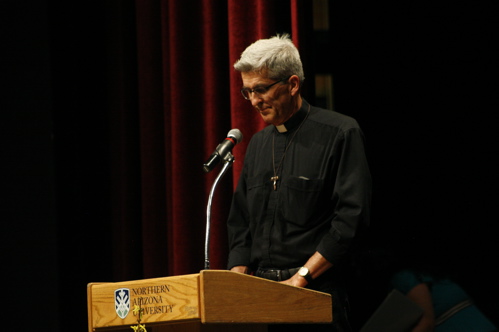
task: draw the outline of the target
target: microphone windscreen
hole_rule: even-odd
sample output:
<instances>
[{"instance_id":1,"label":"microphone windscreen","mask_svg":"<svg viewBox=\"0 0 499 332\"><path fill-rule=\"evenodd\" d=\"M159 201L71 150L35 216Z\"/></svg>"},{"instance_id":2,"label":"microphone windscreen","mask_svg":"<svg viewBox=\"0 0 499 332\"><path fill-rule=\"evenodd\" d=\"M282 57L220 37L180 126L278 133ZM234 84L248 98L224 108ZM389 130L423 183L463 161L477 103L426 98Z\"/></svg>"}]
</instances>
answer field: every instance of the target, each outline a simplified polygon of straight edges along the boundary
<instances>
[{"instance_id":1,"label":"microphone windscreen","mask_svg":"<svg viewBox=\"0 0 499 332\"><path fill-rule=\"evenodd\" d=\"M236 140L237 143L240 143L242 141L243 137L243 136L242 132L238 129L232 129L228 132L227 137L230 137Z\"/></svg>"}]
</instances>

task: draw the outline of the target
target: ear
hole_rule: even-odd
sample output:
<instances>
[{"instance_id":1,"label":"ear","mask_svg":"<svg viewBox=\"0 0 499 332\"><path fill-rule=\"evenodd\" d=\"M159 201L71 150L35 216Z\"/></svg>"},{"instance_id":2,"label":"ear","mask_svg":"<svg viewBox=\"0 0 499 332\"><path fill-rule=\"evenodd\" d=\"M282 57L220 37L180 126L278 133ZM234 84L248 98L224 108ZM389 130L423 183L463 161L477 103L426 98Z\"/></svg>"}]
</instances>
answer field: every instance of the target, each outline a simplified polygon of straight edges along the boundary
<instances>
[{"instance_id":1,"label":"ear","mask_svg":"<svg viewBox=\"0 0 499 332\"><path fill-rule=\"evenodd\" d=\"M289 79L289 83L291 88L291 92L290 90L292 96L296 95L299 92L300 88L300 80L298 76L296 75L292 75Z\"/></svg>"}]
</instances>

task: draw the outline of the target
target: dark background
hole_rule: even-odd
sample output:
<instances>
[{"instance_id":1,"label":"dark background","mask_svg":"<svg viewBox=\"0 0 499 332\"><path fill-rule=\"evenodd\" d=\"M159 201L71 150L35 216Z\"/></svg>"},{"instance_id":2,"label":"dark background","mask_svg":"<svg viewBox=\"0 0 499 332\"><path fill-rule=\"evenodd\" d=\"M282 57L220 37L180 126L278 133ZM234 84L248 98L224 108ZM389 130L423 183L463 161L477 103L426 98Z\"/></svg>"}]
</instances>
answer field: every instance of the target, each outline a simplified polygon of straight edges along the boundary
<instances>
[{"instance_id":1,"label":"dark background","mask_svg":"<svg viewBox=\"0 0 499 332\"><path fill-rule=\"evenodd\" d=\"M457 6L432 4L357 2L331 5L329 33L310 36L315 43L305 52L314 60L306 70L333 72L335 109L357 118L365 132L374 185L371 241L392 243L401 248L421 249L421 255L440 260L442 264L457 273L461 282L486 313L498 324L497 242L495 231L498 219L495 213L498 199L497 96L497 77L494 70L497 60L497 12L483 2ZM83 332L86 328L83 284L112 275L108 261L112 251L105 235L110 233L109 216L109 121L106 103L106 35L102 32L114 24L105 17L106 9L95 4L49 1L2 1L1 107L2 205L2 271L4 276L2 322L26 330L64 331L68 324Z\"/></svg>"}]
</instances>

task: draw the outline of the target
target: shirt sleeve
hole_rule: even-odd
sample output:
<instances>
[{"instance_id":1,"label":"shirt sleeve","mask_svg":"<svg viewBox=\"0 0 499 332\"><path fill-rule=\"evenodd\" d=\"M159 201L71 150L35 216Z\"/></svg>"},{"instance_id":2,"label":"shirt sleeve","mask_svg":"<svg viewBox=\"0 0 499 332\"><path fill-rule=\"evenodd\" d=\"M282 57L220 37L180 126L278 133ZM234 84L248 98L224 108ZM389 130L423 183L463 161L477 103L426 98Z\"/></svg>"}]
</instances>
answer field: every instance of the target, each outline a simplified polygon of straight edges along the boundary
<instances>
[{"instance_id":1,"label":"shirt sleeve","mask_svg":"<svg viewBox=\"0 0 499 332\"><path fill-rule=\"evenodd\" d=\"M365 150L363 133L360 128L354 127L345 131L339 142L335 148L335 158L339 158L337 162L332 202L335 202L334 214L332 218L330 231L324 237L316 249L330 262L335 264L342 260L357 233L360 228L366 228L369 224L372 183Z\"/></svg>"},{"instance_id":2,"label":"shirt sleeve","mask_svg":"<svg viewBox=\"0 0 499 332\"><path fill-rule=\"evenodd\" d=\"M430 283L434 280L430 276L422 274L422 275L417 274L410 270L405 269L397 272L392 276L391 281L392 286L404 294L406 294L412 289L419 284L424 283Z\"/></svg>"},{"instance_id":3,"label":"shirt sleeve","mask_svg":"<svg viewBox=\"0 0 499 332\"><path fill-rule=\"evenodd\" d=\"M251 252L251 240L246 193L245 168L243 167L239 182L233 196L229 217L227 223L230 248L229 246L228 269L230 269L235 266L250 266Z\"/></svg>"}]
</instances>

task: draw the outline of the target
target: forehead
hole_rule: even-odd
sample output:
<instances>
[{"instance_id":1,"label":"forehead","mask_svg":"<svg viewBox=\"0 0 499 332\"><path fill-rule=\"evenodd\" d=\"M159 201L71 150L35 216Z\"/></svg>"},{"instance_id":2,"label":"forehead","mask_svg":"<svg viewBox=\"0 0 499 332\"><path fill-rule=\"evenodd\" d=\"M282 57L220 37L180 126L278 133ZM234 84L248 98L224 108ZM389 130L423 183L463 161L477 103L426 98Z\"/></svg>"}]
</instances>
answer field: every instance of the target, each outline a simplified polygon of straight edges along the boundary
<instances>
[{"instance_id":1,"label":"forehead","mask_svg":"<svg viewBox=\"0 0 499 332\"><path fill-rule=\"evenodd\" d=\"M256 85L269 83L268 82L270 81L266 74L265 73L247 72L242 72L241 75L243 86L248 87L256 86Z\"/></svg>"}]
</instances>

